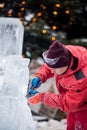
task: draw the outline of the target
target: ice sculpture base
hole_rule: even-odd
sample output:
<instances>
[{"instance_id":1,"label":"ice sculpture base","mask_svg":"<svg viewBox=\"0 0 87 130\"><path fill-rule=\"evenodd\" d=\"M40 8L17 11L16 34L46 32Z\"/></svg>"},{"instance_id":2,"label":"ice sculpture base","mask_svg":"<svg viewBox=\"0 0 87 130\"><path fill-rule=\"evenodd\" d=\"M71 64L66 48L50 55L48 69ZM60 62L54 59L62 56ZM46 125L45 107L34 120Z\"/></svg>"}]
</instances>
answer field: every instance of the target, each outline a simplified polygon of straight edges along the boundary
<instances>
[{"instance_id":1,"label":"ice sculpture base","mask_svg":"<svg viewBox=\"0 0 87 130\"><path fill-rule=\"evenodd\" d=\"M28 105L27 104L26 97L25 99L26 91L29 79L29 69L28 67L29 63L29 59L25 58L20 57L22 56L16 55L11 55L9 56L1 58L0 56L1 63L0 61L0 130L35 130L35 127L34 122L31 113L31 111Z\"/></svg>"}]
</instances>

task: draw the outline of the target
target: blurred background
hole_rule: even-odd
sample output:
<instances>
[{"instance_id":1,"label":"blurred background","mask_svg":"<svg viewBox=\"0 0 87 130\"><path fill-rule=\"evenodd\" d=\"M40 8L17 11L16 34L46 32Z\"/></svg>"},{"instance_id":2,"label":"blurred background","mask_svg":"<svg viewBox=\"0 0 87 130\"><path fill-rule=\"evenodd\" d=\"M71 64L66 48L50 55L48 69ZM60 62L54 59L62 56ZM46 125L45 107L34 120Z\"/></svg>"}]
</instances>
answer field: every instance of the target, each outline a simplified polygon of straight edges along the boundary
<instances>
[{"instance_id":1,"label":"blurred background","mask_svg":"<svg viewBox=\"0 0 87 130\"><path fill-rule=\"evenodd\" d=\"M49 45L55 40L59 40L63 42L63 44L70 44L81 45L87 47L87 5L87 1L85 0L0 0L0 17L10 17L19 18L21 21L25 29L24 37L23 52L24 57L28 57L32 59L32 58L36 58L41 55L44 50L48 49Z\"/></svg>"}]
</instances>

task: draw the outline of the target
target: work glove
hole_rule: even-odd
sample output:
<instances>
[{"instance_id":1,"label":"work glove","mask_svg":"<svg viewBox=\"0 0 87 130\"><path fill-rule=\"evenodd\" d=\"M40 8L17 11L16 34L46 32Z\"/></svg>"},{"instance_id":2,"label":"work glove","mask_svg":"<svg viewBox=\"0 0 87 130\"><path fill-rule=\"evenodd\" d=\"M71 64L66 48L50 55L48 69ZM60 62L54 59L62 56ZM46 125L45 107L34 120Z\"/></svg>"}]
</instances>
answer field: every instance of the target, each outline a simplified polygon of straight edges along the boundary
<instances>
[{"instance_id":1,"label":"work glove","mask_svg":"<svg viewBox=\"0 0 87 130\"><path fill-rule=\"evenodd\" d=\"M35 87L32 87L31 83L30 83L27 93L26 97L28 101L29 104L33 105L41 102L41 95L38 91L33 88Z\"/></svg>"},{"instance_id":2,"label":"work glove","mask_svg":"<svg viewBox=\"0 0 87 130\"><path fill-rule=\"evenodd\" d=\"M40 87L41 83L41 81L39 77L37 77L33 79L32 80L30 84L30 89L32 89Z\"/></svg>"},{"instance_id":3,"label":"work glove","mask_svg":"<svg viewBox=\"0 0 87 130\"><path fill-rule=\"evenodd\" d=\"M41 102L41 94L39 92L29 98L28 99L28 103L32 105L34 105Z\"/></svg>"},{"instance_id":4,"label":"work glove","mask_svg":"<svg viewBox=\"0 0 87 130\"><path fill-rule=\"evenodd\" d=\"M28 95L29 94L33 96L39 92L36 90L35 91L33 87L33 90L31 87L28 91Z\"/></svg>"}]
</instances>

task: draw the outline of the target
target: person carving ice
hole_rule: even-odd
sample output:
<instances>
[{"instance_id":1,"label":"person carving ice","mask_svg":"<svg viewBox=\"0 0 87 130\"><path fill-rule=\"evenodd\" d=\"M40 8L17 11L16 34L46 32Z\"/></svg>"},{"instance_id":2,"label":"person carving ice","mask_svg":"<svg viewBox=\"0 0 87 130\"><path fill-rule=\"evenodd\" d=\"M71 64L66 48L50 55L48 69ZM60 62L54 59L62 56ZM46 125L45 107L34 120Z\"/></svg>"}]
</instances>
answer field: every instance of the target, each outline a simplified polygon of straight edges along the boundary
<instances>
[{"instance_id":1,"label":"person carving ice","mask_svg":"<svg viewBox=\"0 0 87 130\"><path fill-rule=\"evenodd\" d=\"M43 58L45 62L37 71L35 74L35 78L31 80L31 85L28 92L29 93L33 95L32 98L28 98L28 103L32 104L36 104L37 103L42 102L46 105L55 108L60 108L62 111L67 112L67 130L87 130L87 52L86 48L79 46L68 45L64 45L58 41L56 40L50 45L48 50L43 53ZM55 80L57 89L59 93L57 94L49 92L39 92L36 90L43 82L44 84L46 80L53 77L55 78Z\"/></svg>"}]
</instances>

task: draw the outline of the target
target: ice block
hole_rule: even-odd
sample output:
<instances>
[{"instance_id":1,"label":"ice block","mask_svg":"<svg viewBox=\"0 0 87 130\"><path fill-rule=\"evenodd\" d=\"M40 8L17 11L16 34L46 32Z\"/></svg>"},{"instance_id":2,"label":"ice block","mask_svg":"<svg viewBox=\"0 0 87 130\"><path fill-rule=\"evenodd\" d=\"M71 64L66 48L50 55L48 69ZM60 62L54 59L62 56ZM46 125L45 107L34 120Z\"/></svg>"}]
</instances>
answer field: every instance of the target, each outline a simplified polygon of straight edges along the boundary
<instances>
[{"instance_id":1,"label":"ice block","mask_svg":"<svg viewBox=\"0 0 87 130\"><path fill-rule=\"evenodd\" d=\"M0 54L1 56L14 55L20 55L22 54L23 40L24 28L22 24L18 18L4 18L0 17Z\"/></svg>"}]
</instances>

